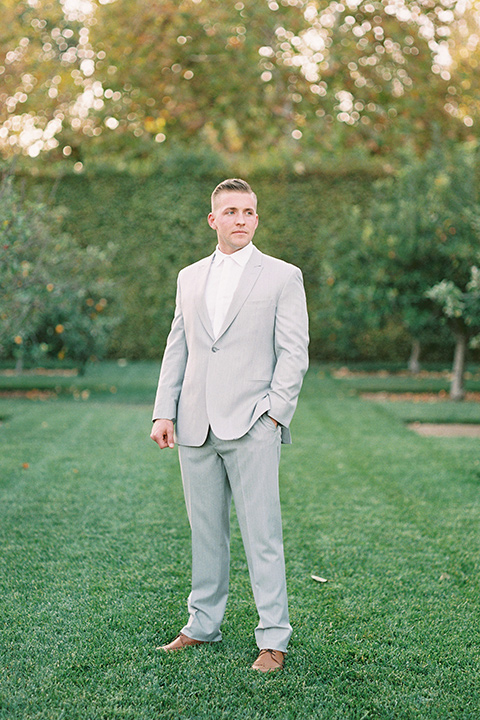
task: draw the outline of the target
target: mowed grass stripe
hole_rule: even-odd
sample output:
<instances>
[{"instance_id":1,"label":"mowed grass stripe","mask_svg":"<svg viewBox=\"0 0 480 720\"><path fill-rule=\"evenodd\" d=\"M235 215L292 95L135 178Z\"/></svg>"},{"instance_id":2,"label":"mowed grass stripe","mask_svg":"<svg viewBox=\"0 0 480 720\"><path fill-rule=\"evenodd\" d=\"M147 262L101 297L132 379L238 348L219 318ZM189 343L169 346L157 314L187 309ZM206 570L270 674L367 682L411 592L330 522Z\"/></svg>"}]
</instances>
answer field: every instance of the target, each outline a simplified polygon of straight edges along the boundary
<instances>
[{"instance_id":1,"label":"mowed grass stripe","mask_svg":"<svg viewBox=\"0 0 480 720\"><path fill-rule=\"evenodd\" d=\"M113 401L1 402L0 414L11 416L0 428L2 521L1 525L2 669L0 718L271 718L477 718L480 701L477 685L478 649L478 523L479 517L478 444L472 439L441 440L417 437L383 407L348 395L339 383L317 377L314 368L308 375L293 427L294 445L282 449L281 481L288 580L294 634L285 673L261 678L247 670L256 655L252 632L256 619L238 527L233 525L231 591L221 644L170 657L158 656L153 647L176 633L185 620L185 602L189 589L189 536L175 451L159 453L149 438L150 406L121 403L118 393ZM311 580L310 573L324 575L329 581L322 586Z\"/></svg>"},{"instance_id":2,"label":"mowed grass stripe","mask_svg":"<svg viewBox=\"0 0 480 720\"><path fill-rule=\"evenodd\" d=\"M310 392L306 403L310 411L299 414L296 430L308 461L290 472L305 489L307 516L298 525L293 517L286 533L294 534L293 546L302 548L302 564L297 552L296 569L308 566L318 574L333 578L335 584L322 586L317 590L323 601L322 618L323 623L339 612L342 637L352 636L356 640L360 657L369 656L377 678L381 677L382 647L386 642L398 651L392 658L405 683L412 677L409 654L437 669L439 674L427 695L432 696L422 710L428 718L428 708L441 687L458 690L478 660L478 482L471 482L478 459L478 446L471 440L441 447L436 441L417 437L375 405L351 398ZM472 673L467 681L466 707L473 708L469 694L477 697ZM309 524L311 543L301 545L302 525ZM301 625L311 627L313 618L309 615ZM316 427L316 440L309 434L308 427ZM329 651L332 642L325 640L325 651ZM302 449L297 446L299 464ZM337 634L334 622L331 633Z\"/></svg>"}]
</instances>

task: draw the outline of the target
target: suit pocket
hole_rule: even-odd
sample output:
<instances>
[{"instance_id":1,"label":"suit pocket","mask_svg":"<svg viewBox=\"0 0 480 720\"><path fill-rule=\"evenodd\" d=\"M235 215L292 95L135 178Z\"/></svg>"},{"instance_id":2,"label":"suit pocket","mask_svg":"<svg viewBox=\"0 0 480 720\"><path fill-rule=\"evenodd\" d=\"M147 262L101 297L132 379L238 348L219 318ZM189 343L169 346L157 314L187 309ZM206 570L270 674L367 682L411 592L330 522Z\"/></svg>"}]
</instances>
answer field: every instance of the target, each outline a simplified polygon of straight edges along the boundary
<instances>
[{"instance_id":1,"label":"suit pocket","mask_svg":"<svg viewBox=\"0 0 480 720\"><path fill-rule=\"evenodd\" d=\"M275 425L275 424L271 418L269 417L268 413L264 413L259 417L258 422L260 422L266 427L267 427L270 432L276 433L279 428L279 424Z\"/></svg>"},{"instance_id":2,"label":"suit pocket","mask_svg":"<svg viewBox=\"0 0 480 720\"><path fill-rule=\"evenodd\" d=\"M247 300L242 307L242 311L262 313L268 311L274 311L275 307L275 303L270 299L260 300Z\"/></svg>"},{"instance_id":3,"label":"suit pocket","mask_svg":"<svg viewBox=\"0 0 480 720\"><path fill-rule=\"evenodd\" d=\"M265 307L276 304L273 298L266 297L264 298L248 298L245 302L244 307L253 306L259 307L261 306Z\"/></svg>"}]
</instances>

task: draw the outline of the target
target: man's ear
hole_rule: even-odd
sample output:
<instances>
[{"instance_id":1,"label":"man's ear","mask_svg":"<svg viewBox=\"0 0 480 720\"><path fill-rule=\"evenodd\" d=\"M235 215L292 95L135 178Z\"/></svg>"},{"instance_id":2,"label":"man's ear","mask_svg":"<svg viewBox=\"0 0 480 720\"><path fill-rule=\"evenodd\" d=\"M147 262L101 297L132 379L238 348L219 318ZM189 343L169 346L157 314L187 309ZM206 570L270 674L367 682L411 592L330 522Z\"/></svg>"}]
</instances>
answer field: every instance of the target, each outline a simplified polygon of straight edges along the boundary
<instances>
[{"instance_id":1,"label":"man's ear","mask_svg":"<svg viewBox=\"0 0 480 720\"><path fill-rule=\"evenodd\" d=\"M211 228L215 230L216 230L215 218L213 214L213 213L210 212L207 218L208 223Z\"/></svg>"}]
</instances>

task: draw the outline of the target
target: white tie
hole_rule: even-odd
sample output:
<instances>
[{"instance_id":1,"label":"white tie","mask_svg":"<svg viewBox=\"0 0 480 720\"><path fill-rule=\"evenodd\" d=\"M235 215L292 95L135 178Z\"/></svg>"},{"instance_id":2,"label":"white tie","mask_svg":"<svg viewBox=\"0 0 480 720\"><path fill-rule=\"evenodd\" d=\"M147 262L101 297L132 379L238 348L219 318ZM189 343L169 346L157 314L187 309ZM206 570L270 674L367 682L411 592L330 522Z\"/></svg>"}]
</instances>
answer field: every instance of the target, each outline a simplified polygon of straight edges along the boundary
<instances>
[{"instance_id":1,"label":"white tie","mask_svg":"<svg viewBox=\"0 0 480 720\"><path fill-rule=\"evenodd\" d=\"M216 294L214 316L212 325L213 325L214 336L217 337L225 319L232 297L232 287L236 280L235 273L235 261L230 257L224 257L221 264L221 271Z\"/></svg>"}]
</instances>

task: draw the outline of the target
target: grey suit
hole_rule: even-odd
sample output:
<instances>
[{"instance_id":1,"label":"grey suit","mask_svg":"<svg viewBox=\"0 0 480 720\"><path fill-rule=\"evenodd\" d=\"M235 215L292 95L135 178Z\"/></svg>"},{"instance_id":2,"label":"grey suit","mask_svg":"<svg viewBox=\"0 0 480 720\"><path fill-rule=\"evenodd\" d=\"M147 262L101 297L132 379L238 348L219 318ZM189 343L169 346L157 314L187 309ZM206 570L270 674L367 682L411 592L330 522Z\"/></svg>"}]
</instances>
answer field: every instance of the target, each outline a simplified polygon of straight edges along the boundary
<instances>
[{"instance_id":1,"label":"grey suit","mask_svg":"<svg viewBox=\"0 0 480 720\"><path fill-rule=\"evenodd\" d=\"M203 259L179 272L175 313L162 364L153 417L175 420L187 509L192 530L192 592L189 599L190 620L182 632L198 640L218 640L228 591L229 508L233 494L245 548L260 621L256 634L258 646L285 651L291 632L288 618L278 484L280 442L291 443L289 429L308 362L308 324L304 289L300 270L292 265L266 255L253 248L219 334L215 338L205 304L205 288L212 256ZM267 413L279 422L277 430Z\"/></svg>"}]
</instances>

